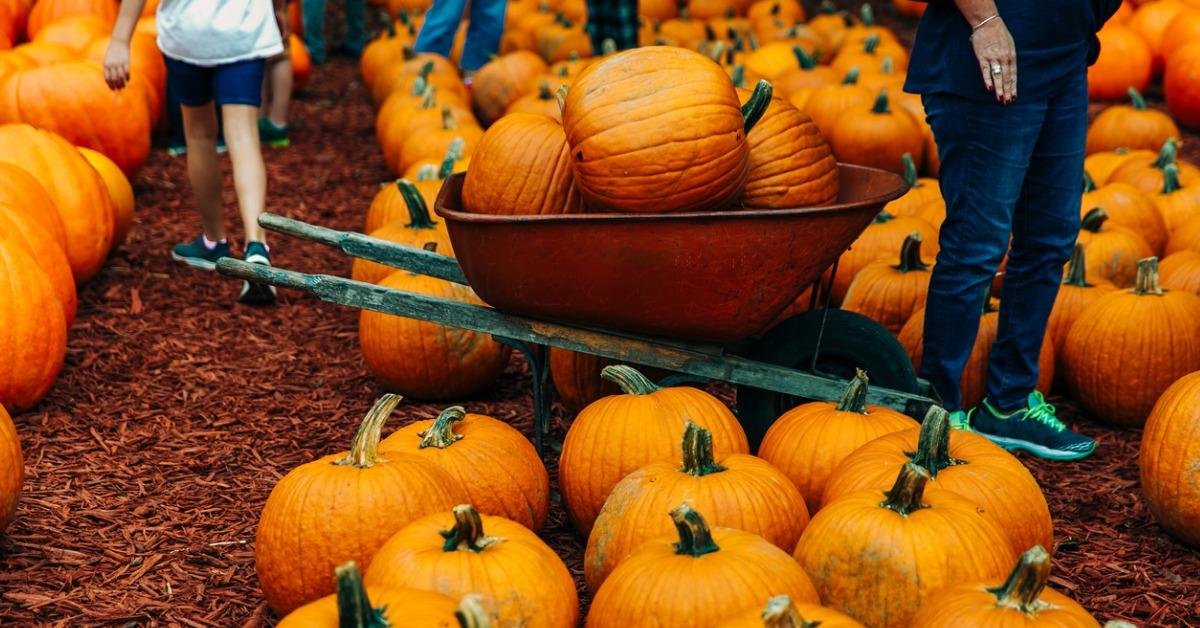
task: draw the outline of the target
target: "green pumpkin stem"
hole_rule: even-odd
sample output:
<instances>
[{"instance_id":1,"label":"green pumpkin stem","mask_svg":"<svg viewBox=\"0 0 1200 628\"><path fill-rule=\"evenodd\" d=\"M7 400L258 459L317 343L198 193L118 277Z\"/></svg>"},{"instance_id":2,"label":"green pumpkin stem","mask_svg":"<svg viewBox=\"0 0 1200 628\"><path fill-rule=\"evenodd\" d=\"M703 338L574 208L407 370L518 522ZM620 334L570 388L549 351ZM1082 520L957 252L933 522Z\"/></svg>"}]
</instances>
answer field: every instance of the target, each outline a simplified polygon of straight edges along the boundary
<instances>
[{"instance_id":1,"label":"green pumpkin stem","mask_svg":"<svg viewBox=\"0 0 1200 628\"><path fill-rule=\"evenodd\" d=\"M1097 189L1097 185L1092 177L1088 172L1084 171L1083 176L1083 184L1082 191L1084 194L1088 193L1093 192Z\"/></svg>"},{"instance_id":2,"label":"green pumpkin stem","mask_svg":"<svg viewBox=\"0 0 1200 628\"><path fill-rule=\"evenodd\" d=\"M997 606L1018 611L1028 615L1033 615L1047 606L1039 598L1047 584L1051 564L1048 552L1040 545L1036 545L1024 552L1004 583L999 587L986 590L997 597Z\"/></svg>"},{"instance_id":3,"label":"green pumpkin stem","mask_svg":"<svg viewBox=\"0 0 1200 628\"><path fill-rule=\"evenodd\" d=\"M916 451L909 456L912 463L928 471L931 478L936 478L938 473L943 469L956 465L958 461L951 458L949 452L949 442L952 429L949 418L949 413L941 407L932 406L926 415L919 430L918 441Z\"/></svg>"},{"instance_id":4,"label":"green pumpkin stem","mask_svg":"<svg viewBox=\"0 0 1200 628\"><path fill-rule=\"evenodd\" d=\"M541 80L538 86L538 99L546 101L549 100L554 99L554 92L551 90L547 81Z\"/></svg>"},{"instance_id":5,"label":"green pumpkin stem","mask_svg":"<svg viewBox=\"0 0 1200 628\"><path fill-rule=\"evenodd\" d=\"M1127 92L1131 101L1132 107L1136 110L1142 111L1147 109L1146 103L1143 97L1135 87L1129 85Z\"/></svg>"},{"instance_id":6,"label":"green pumpkin stem","mask_svg":"<svg viewBox=\"0 0 1200 628\"><path fill-rule=\"evenodd\" d=\"M418 73L418 76L424 78L428 81L429 77L432 73L434 68L434 65L432 61L428 61L424 63L421 69Z\"/></svg>"},{"instance_id":7,"label":"green pumpkin stem","mask_svg":"<svg viewBox=\"0 0 1200 628\"><path fill-rule=\"evenodd\" d=\"M880 506L891 510L901 515L906 516L920 509L929 507L921 503L925 486L930 478L929 471L909 461L902 467L892 488L885 493L885 499Z\"/></svg>"},{"instance_id":8,"label":"green pumpkin stem","mask_svg":"<svg viewBox=\"0 0 1200 628\"><path fill-rule=\"evenodd\" d=\"M411 61L417 58L418 54L415 49L411 44L405 44L402 48L402 59L405 61ZM432 66L432 60L425 65Z\"/></svg>"},{"instance_id":9,"label":"green pumpkin stem","mask_svg":"<svg viewBox=\"0 0 1200 628\"><path fill-rule=\"evenodd\" d=\"M1077 241L1067 265L1067 271L1062 282L1065 285L1082 288L1090 288L1095 286L1087 282L1086 277L1085 245Z\"/></svg>"},{"instance_id":10,"label":"green pumpkin stem","mask_svg":"<svg viewBox=\"0 0 1200 628\"><path fill-rule=\"evenodd\" d=\"M817 628L822 622L806 620L795 607L789 596L785 595L780 595L769 599L761 615L764 628Z\"/></svg>"},{"instance_id":11,"label":"green pumpkin stem","mask_svg":"<svg viewBox=\"0 0 1200 628\"><path fill-rule=\"evenodd\" d=\"M860 10L860 15L861 21L864 26L871 27L875 25L875 16L873 8L870 3L864 3Z\"/></svg>"},{"instance_id":12,"label":"green pumpkin stem","mask_svg":"<svg viewBox=\"0 0 1200 628\"><path fill-rule=\"evenodd\" d=\"M881 211L873 220L873 223L878 224L885 223L889 222L895 218L893 215L885 211Z\"/></svg>"},{"instance_id":13,"label":"green pumpkin stem","mask_svg":"<svg viewBox=\"0 0 1200 628\"><path fill-rule=\"evenodd\" d=\"M868 375L863 369L856 369L856 375L847 384L835 409L842 412L850 412L867 416L866 400L868 391Z\"/></svg>"},{"instance_id":14,"label":"green pumpkin stem","mask_svg":"<svg viewBox=\"0 0 1200 628\"><path fill-rule=\"evenodd\" d=\"M742 108L742 113L744 120L744 131L748 134L762 117L771 102L773 90L771 83L765 80L760 80L756 85L752 95Z\"/></svg>"},{"instance_id":15,"label":"green pumpkin stem","mask_svg":"<svg viewBox=\"0 0 1200 628\"><path fill-rule=\"evenodd\" d=\"M443 106L441 114L441 122L443 130L458 130L460 126L454 116L452 110L447 106Z\"/></svg>"},{"instance_id":16,"label":"green pumpkin stem","mask_svg":"<svg viewBox=\"0 0 1200 628\"><path fill-rule=\"evenodd\" d=\"M333 463L340 466L351 466L362 469L368 468L384 460L379 454L379 445L383 426L402 398L399 394L384 393L375 403L364 418L356 432L349 452L345 457Z\"/></svg>"},{"instance_id":17,"label":"green pumpkin stem","mask_svg":"<svg viewBox=\"0 0 1200 628\"><path fill-rule=\"evenodd\" d=\"M392 626L384 616L384 608L373 607L363 583L361 572L354 562L350 561L335 568L336 594L339 628L385 628Z\"/></svg>"},{"instance_id":18,"label":"green pumpkin stem","mask_svg":"<svg viewBox=\"0 0 1200 628\"><path fill-rule=\"evenodd\" d=\"M1160 194L1164 195L1168 195L1180 189L1179 170L1176 163L1169 163L1163 169L1163 175L1164 183L1162 188Z\"/></svg>"},{"instance_id":19,"label":"green pumpkin stem","mask_svg":"<svg viewBox=\"0 0 1200 628\"><path fill-rule=\"evenodd\" d=\"M880 38L878 34L873 33L863 40L863 52L867 54L873 55L880 44Z\"/></svg>"},{"instance_id":20,"label":"green pumpkin stem","mask_svg":"<svg viewBox=\"0 0 1200 628\"><path fill-rule=\"evenodd\" d=\"M422 97L418 109L427 110L435 108L437 104L436 91L436 87L432 85L428 85L420 92ZM426 80L419 75L414 82L414 87L418 84L422 83Z\"/></svg>"},{"instance_id":21,"label":"green pumpkin stem","mask_svg":"<svg viewBox=\"0 0 1200 628\"><path fill-rule=\"evenodd\" d=\"M745 88L745 69L744 65L739 63L735 65L731 71L731 80L735 88Z\"/></svg>"},{"instance_id":22,"label":"green pumpkin stem","mask_svg":"<svg viewBox=\"0 0 1200 628\"><path fill-rule=\"evenodd\" d=\"M387 39L391 39L395 37L397 33L394 21L390 19L386 12L383 12L381 16L384 22L386 27Z\"/></svg>"},{"instance_id":23,"label":"green pumpkin stem","mask_svg":"<svg viewBox=\"0 0 1200 628\"><path fill-rule=\"evenodd\" d=\"M795 44L792 48L793 53L797 61L799 68L806 71L810 71L816 68L817 64L811 55L801 47Z\"/></svg>"},{"instance_id":24,"label":"green pumpkin stem","mask_svg":"<svg viewBox=\"0 0 1200 628\"><path fill-rule=\"evenodd\" d=\"M398 179L395 184L408 210L410 221L405 227L416 230L434 228L437 223L432 220L425 200L414 183L406 179Z\"/></svg>"},{"instance_id":25,"label":"green pumpkin stem","mask_svg":"<svg viewBox=\"0 0 1200 628\"><path fill-rule=\"evenodd\" d=\"M1152 166L1162 171L1169 164L1174 164L1177 160L1178 145L1176 138L1168 138L1164 143L1156 160Z\"/></svg>"},{"instance_id":26,"label":"green pumpkin stem","mask_svg":"<svg viewBox=\"0 0 1200 628\"><path fill-rule=\"evenodd\" d=\"M1143 295L1161 296L1165 293L1160 284L1160 280L1157 257L1150 257L1137 261L1137 274L1135 286L1133 290L1134 294Z\"/></svg>"},{"instance_id":27,"label":"green pumpkin stem","mask_svg":"<svg viewBox=\"0 0 1200 628\"><path fill-rule=\"evenodd\" d=\"M462 439L462 435L454 433L453 424L463 419L466 415L465 409L460 406L452 406L442 411L434 421L430 428L417 434L423 438L417 447L421 449L432 447L443 449Z\"/></svg>"},{"instance_id":28,"label":"green pumpkin stem","mask_svg":"<svg viewBox=\"0 0 1200 628\"><path fill-rule=\"evenodd\" d=\"M909 188L922 188L924 185L920 180L917 167L910 153L905 152L902 156L903 171L903 177Z\"/></svg>"},{"instance_id":29,"label":"green pumpkin stem","mask_svg":"<svg viewBox=\"0 0 1200 628\"><path fill-rule=\"evenodd\" d=\"M606 38L601 43L601 52L602 56L610 56L616 53L618 49L615 40L611 38ZM658 32L658 27L659 25L656 21L655 26L655 32Z\"/></svg>"},{"instance_id":30,"label":"green pumpkin stem","mask_svg":"<svg viewBox=\"0 0 1200 628\"><path fill-rule=\"evenodd\" d=\"M455 613L458 624L460 628L490 628L491 622L487 613L483 606L483 597L479 594L471 594L464 597L460 601Z\"/></svg>"},{"instance_id":31,"label":"green pumpkin stem","mask_svg":"<svg viewBox=\"0 0 1200 628\"><path fill-rule=\"evenodd\" d=\"M647 395L661 389L639 371L632 367L624 365L610 365L603 368L601 374L602 378L615 383L623 393L635 395Z\"/></svg>"},{"instance_id":32,"label":"green pumpkin stem","mask_svg":"<svg viewBox=\"0 0 1200 628\"><path fill-rule=\"evenodd\" d=\"M721 550L713 540L710 527L701 515L685 503L669 511L671 518L674 523L679 535L679 541L674 544L676 554L698 557Z\"/></svg>"},{"instance_id":33,"label":"green pumpkin stem","mask_svg":"<svg viewBox=\"0 0 1200 628\"><path fill-rule=\"evenodd\" d=\"M903 273L915 271L926 271L930 267L922 261L920 254L920 250L922 242L922 236L917 232L912 232L904 241L900 250L899 261L893 268Z\"/></svg>"},{"instance_id":34,"label":"green pumpkin stem","mask_svg":"<svg viewBox=\"0 0 1200 628\"><path fill-rule=\"evenodd\" d=\"M453 174L455 165L458 160L462 159L465 146L465 140L460 137L456 137L451 143L443 160L438 169L438 179L445 179Z\"/></svg>"},{"instance_id":35,"label":"green pumpkin stem","mask_svg":"<svg viewBox=\"0 0 1200 628\"><path fill-rule=\"evenodd\" d=\"M484 532L481 517L477 510L469 504L460 504L452 509L456 524L450 529L439 532L445 540L442 548L444 552L463 551L482 552L492 545L501 542L503 538L486 536Z\"/></svg>"},{"instance_id":36,"label":"green pumpkin stem","mask_svg":"<svg viewBox=\"0 0 1200 628\"><path fill-rule=\"evenodd\" d=\"M889 75L894 74L895 70L893 57L887 55L880 64L880 73Z\"/></svg>"},{"instance_id":37,"label":"green pumpkin stem","mask_svg":"<svg viewBox=\"0 0 1200 628\"><path fill-rule=\"evenodd\" d=\"M432 164L423 164L418 170L415 178L416 182L433 181L441 179L446 177L439 177L439 167ZM454 166L452 162L451 167Z\"/></svg>"},{"instance_id":38,"label":"green pumpkin stem","mask_svg":"<svg viewBox=\"0 0 1200 628\"><path fill-rule=\"evenodd\" d=\"M1109 217L1106 211L1101 207L1094 207L1085 214L1081 222L1081 229L1093 233L1099 233Z\"/></svg>"},{"instance_id":39,"label":"green pumpkin stem","mask_svg":"<svg viewBox=\"0 0 1200 628\"><path fill-rule=\"evenodd\" d=\"M711 432L693 422L686 419L682 440L682 470L689 475L699 477L724 471L727 469L715 462Z\"/></svg>"},{"instance_id":40,"label":"green pumpkin stem","mask_svg":"<svg viewBox=\"0 0 1200 628\"><path fill-rule=\"evenodd\" d=\"M415 97L420 96L424 96L426 92L433 88L428 83L426 78L418 75L414 80L410 94ZM422 98L422 105L424 101L424 98Z\"/></svg>"},{"instance_id":41,"label":"green pumpkin stem","mask_svg":"<svg viewBox=\"0 0 1200 628\"><path fill-rule=\"evenodd\" d=\"M854 85L858 83L861 72L857 66L854 66L849 69L842 82L843 85Z\"/></svg>"},{"instance_id":42,"label":"green pumpkin stem","mask_svg":"<svg viewBox=\"0 0 1200 628\"><path fill-rule=\"evenodd\" d=\"M836 6L829 0L823 0L818 10L822 14L828 15L832 15L836 14L838 10Z\"/></svg>"},{"instance_id":43,"label":"green pumpkin stem","mask_svg":"<svg viewBox=\"0 0 1200 628\"><path fill-rule=\"evenodd\" d=\"M872 108L872 113L877 114L885 114L890 113L889 103L887 89L883 88L879 93Z\"/></svg>"},{"instance_id":44,"label":"green pumpkin stem","mask_svg":"<svg viewBox=\"0 0 1200 628\"><path fill-rule=\"evenodd\" d=\"M984 296L982 309L982 313L985 314L998 311L998 308L993 303L993 289L992 282L988 282L984 290Z\"/></svg>"}]
</instances>

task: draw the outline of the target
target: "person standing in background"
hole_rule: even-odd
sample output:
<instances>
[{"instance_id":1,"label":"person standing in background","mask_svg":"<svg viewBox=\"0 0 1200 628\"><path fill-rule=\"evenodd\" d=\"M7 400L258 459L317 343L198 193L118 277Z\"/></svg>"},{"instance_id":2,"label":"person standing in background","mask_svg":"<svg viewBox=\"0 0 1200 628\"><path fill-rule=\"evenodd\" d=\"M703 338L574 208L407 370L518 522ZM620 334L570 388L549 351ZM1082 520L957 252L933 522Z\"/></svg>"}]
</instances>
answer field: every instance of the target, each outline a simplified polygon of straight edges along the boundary
<instances>
[{"instance_id":1,"label":"person standing in background","mask_svg":"<svg viewBox=\"0 0 1200 628\"><path fill-rule=\"evenodd\" d=\"M468 86L473 73L498 53L504 28L507 0L472 0L465 46L461 63ZM446 57L450 56L458 29L467 9L467 0L436 0L426 14L414 47L417 52L435 53Z\"/></svg>"},{"instance_id":2,"label":"person standing in background","mask_svg":"<svg viewBox=\"0 0 1200 628\"><path fill-rule=\"evenodd\" d=\"M266 62L266 76L263 86L263 103L260 111L259 126L260 142L273 148L283 148L291 145L288 133L288 120L293 84L293 70L290 53L290 25L288 11L288 6L293 0L274 0L276 22L280 30L284 51Z\"/></svg>"},{"instance_id":3,"label":"person standing in background","mask_svg":"<svg viewBox=\"0 0 1200 628\"><path fill-rule=\"evenodd\" d=\"M324 37L326 0L302 0L302 10L304 26L303 39L313 63L322 65L327 59L327 52ZM346 30L344 41L334 52L343 52L354 57L360 56L366 44L365 25L365 0L345 0L344 11Z\"/></svg>"},{"instance_id":4,"label":"person standing in background","mask_svg":"<svg viewBox=\"0 0 1200 628\"><path fill-rule=\"evenodd\" d=\"M625 50L637 47L639 43L639 31L638 0L589 0L587 4L588 14L587 27L592 41L593 49L598 53L603 50L604 40L613 40L617 50Z\"/></svg>"}]
</instances>

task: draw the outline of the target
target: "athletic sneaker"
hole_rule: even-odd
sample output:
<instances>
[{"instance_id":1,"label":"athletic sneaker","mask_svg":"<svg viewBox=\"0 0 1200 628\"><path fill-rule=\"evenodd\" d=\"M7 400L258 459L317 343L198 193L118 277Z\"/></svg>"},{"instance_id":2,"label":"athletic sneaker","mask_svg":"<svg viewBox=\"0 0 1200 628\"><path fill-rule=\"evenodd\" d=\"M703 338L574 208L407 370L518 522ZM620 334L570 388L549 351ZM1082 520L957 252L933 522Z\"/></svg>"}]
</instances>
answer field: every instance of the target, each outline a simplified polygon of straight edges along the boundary
<instances>
[{"instance_id":1,"label":"athletic sneaker","mask_svg":"<svg viewBox=\"0 0 1200 628\"><path fill-rule=\"evenodd\" d=\"M966 431L973 431L971 427L969 414L961 410L957 410L949 413L949 420L951 428Z\"/></svg>"},{"instance_id":2,"label":"athletic sneaker","mask_svg":"<svg viewBox=\"0 0 1200 628\"><path fill-rule=\"evenodd\" d=\"M1027 451L1039 457L1052 460L1078 460L1088 456L1095 450L1097 443L1092 439L1073 432L1056 416L1054 406L1048 403L1040 392L1034 391L1027 396L1027 407L1008 414L1002 413L987 399L969 413L968 418L975 431L988 438L1005 449L1014 450L1018 449Z\"/></svg>"},{"instance_id":3,"label":"athletic sneaker","mask_svg":"<svg viewBox=\"0 0 1200 628\"><path fill-rule=\"evenodd\" d=\"M276 295L276 290L274 286L254 282L244 281L239 300L240 302L251 305L268 305L274 302ZM257 241L251 241L246 244L244 260L249 263L261 264L271 266L269 251L265 244Z\"/></svg>"},{"instance_id":4,"label":"athletic sneaker","mask_svg":"<svg viewBox=\"0 0 1200 628\"><path fill-rule=\"evenodd\" d=\"M176 245L173 249L171 255L173 259L187 264L192 267L204 270L215 270L217 260L230 255L230 248L227 241L216 242L210 249L204 237L201 236L192 241Z\"/></svg>"},{"instance_id":5,"label":"athletic sneaker","mask_svg":"<svg viewBox=\"0 0 1200 628\"><path fill-rule=\"evenodd\" d=\"M226 144L223 138L219 138L216 142L216 152L219 154L223 154L227 153L228 149Z\"/></svg>"},{"instance_id":6,"label":"athletic sneaker","mask_svg":"<svg viewBox=\"0 0 1200 628\"><path fill-rule=\"evenodd\" d=\"M169 144L166 148L168 156L174 157L186 155L187 149L185 142L184 144Z\"/></svg>"},{"instance_id":7,"label":"athletic sneaker","mask_svg":"<svg viewBox=\"0 0 1200 628\"><path fill-rule=\"evenodd\" d=\"M258 122L259 137L262 144L272 148L285 148L290 146L290 142L287 125L277 126L267 118L260 118Z\"/></svg>"}]
</instances>

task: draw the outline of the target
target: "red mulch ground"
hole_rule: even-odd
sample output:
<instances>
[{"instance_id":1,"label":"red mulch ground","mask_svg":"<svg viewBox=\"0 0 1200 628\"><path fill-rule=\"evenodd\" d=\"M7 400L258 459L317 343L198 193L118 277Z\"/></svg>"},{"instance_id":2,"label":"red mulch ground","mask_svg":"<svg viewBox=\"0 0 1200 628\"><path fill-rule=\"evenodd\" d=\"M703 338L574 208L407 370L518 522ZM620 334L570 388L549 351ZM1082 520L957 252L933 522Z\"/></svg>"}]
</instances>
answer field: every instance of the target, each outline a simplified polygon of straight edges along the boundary
<instances>
[{"instance_id":1,"label":"red mulch ground","mask_svg":"<svg viewBox=\"0 0 1200 628\"><path fill-rule=\"evenodd\" d=\"M183 162L157 151L136 182L140 211L130 240L83 290L66 365L52 393L36 411L15 417L25 451L27 479L18 517L0 541L0 624L231 626L272 624L253 574L253 547L256 518L274 482L290 469L320 455L345 448L357 420L381 390L367 375L356 345L356 313L292 292L282 293L279 306L261 311L234 305L238 283L171 263L169 246L195 235L196 224L188 199ZM1080 463L1048 463L1025 457L1047 494L1058 531L1054 583L1104 620L1123 619L1147 626L1200 625L1200 556L1168 538L1150 517L1138 491L1137 432L1111 430L1089 422L1068 406L1067 416L1101 442L1097 455ZM314 84L295 104L294 147L268 153L272 211L338 228L357 229L378 182L388 179L373 138L373 114L353 62L337 60L318 69ZM489 397L463 401L466 408L506 419L529 433L531 416L526 368L517 358ZM277 264L298 270L344 272L347 259L323 247L275 238ZM563 511L555 506L544 535L581 579L582 542L565 526ZM392 425L430 416L438 407L404 403Z\"/></svg>"}]
</instances>

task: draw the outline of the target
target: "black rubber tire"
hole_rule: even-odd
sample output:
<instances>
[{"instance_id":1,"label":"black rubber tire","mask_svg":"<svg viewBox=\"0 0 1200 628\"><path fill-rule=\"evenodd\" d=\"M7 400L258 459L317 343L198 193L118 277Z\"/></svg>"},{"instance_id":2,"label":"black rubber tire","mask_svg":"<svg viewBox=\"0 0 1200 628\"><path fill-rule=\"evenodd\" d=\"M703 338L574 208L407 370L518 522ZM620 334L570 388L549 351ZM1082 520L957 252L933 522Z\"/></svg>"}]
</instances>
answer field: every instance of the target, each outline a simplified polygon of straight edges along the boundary
<instances>
[{"instance_id":1,"label":"black rubber tire","mask_svg":"<svg viewBox=\"0 0 1200 628\"><path fill-rule=\"evenodd\" d=\"M918 393L918 381L908 355L891 332L867 317L838 309L828 310L818 365L820 374L848 381L859 367L868 373L871 384L904 392ZM755 343L747 355L749 359L809 372L821 327L824 310L814 310L797 315L776 326ZM737 391L738 415L754 451L770 426L779 416L794 407L811 400L740 385Z\"/></svg>"}]
</instances>

